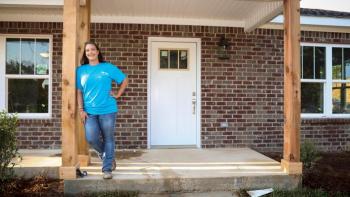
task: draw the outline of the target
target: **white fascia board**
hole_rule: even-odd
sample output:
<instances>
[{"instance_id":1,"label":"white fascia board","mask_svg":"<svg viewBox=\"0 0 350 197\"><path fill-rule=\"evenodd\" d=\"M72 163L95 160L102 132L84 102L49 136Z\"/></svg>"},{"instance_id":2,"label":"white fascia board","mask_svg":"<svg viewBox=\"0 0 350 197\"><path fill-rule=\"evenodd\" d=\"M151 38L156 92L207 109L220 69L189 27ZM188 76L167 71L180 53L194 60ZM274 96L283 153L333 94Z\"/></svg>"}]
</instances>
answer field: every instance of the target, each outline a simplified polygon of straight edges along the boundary
<instances>
[{"instance_id":1,"label":"white fascia board","mask_svg":"<svg viewBox=\"0 0 350 197\"><path fill-rule=\"evenodd\" d=\"M179 18L151 17L141 17L119 16L92 16L91 22L96 23L121 23L142 24L163 24L184 25L189 25L210 26L235 27L244 27L244 21L234 20L224 20L202 19Z\"/></svg>"},{"instance_id":2,"label":"white fascia board","mask_svg":"<svg viewBox=\"0 0 350 197\"><path fill-rule=\"evenodd\" d=\"M65 0L0 0L0 6L17 7L63 7L64 1ZM86 0L80 0L80 5L82 6L86 5Z\"/></svg>"},{"instance_id":3,"label":"white fascia board","mask_svg":"<svg viewBox=\"0 0 350 197\"><path fill-rule=\"evenodd\" d=\"M252 13L245 21L244 29L246 33L247 32L253 31L254 29L268 22L279 14L283 11L283 1L274 1L270 2L267 2L261 6L257 7L257 10L252 11Z\"/></svg>"},{"instance_id":4,"label":"white fascia board","mask_svg":"<svg viewBox=\"0 0 350 197\"><path fill-rule=\"evenodd\" d=\"M302 16L301 15L300 20L301 25L308 25L323 26L327 26L346 27L350 27L350 18L338 18L324 17L306 16ZM283 15L279 15L279 16L275 18L270 22L272 23L283 24L284 20L284 19Z\"/></svg>"},{"instance_id":5,"label":"white fascia board","mask_svg":"<svg viewBox=\"0 0 350 197\"><path fill-rule=\"evenodd\" d=\"M63 6L63 4L64 0L0 0L0 5L3 6Z\"/></svg>"},{"instance_id":6,"label":"white fascia board","mask_svg":"<svg viewBox=\"0 0 350 197\"><path fill-rule=\"evenodd\" d=\"M349 27L328 26L323 26L307 25L301 25L301 31L309 31L326 32L332 32L345 33L349 33ZM259 28L266 29L276 29L283 30L284 28L283 24L279 23L269 23L264 25L259 27Z\"/></svg>"}]
</instances>

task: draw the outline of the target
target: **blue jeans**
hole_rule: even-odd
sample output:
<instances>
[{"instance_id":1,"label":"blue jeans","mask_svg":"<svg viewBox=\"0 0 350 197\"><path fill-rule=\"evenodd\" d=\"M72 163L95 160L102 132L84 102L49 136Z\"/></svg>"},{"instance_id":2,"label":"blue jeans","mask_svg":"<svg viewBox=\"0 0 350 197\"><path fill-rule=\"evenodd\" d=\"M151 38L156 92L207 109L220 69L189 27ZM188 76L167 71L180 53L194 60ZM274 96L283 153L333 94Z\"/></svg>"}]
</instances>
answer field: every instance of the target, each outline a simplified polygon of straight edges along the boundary
<instances>
[{"instance_id":1,"label":"blue jeans","mask_svg":"<svg viewBox=\"0 0 350 197\"><path fill-rule=\"evenodd\" d=\"M112 163L115 159L115 153L114 155L115 147L115 137L114 139L115 121L116 113L112 113L108 114L96 115L89 114L85 122L85 131L86 139L91 146L101 155L105 154L103 161L102 172L108 171L112 171Z\"/></svg>"}]
</instances>

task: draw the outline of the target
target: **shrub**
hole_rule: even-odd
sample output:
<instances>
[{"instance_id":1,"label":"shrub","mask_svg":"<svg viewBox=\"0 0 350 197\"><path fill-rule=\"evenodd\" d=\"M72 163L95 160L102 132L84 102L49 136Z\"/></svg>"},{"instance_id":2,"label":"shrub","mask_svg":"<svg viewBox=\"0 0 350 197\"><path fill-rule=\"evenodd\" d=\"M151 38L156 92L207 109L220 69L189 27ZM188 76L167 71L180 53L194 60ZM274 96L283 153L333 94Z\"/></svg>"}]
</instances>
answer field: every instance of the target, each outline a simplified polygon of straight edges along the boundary
<instances>
[{"instance_id":1,"label":"shrub","mask_svg":"<svg viewBox=\"0 0 350 197\"><path fill-rule=\"evenodd\" d=\"M4 111L1 111L0 114L0 181L3 182L11 178L13 178L13 168L14 164L15 163L11 162L13 158L18 158L19 156L18 150L16 144L16 135L15 137L18 119L16 115L11 115Z\"/></svg>"},{"instance_id":2,"label":"shrub","mask_svg":"<svg viewBox=\"0 0 350 197\"><path fill-rule=\"evenodd\" d=\"M303 162L303 166L307 169L312 167L313 163L318 159L319 159L319 153L316 148L314 144L309 140L305 140L303 144L302 142L301 149L301 161Z\"/></svg>"}]
</instances>

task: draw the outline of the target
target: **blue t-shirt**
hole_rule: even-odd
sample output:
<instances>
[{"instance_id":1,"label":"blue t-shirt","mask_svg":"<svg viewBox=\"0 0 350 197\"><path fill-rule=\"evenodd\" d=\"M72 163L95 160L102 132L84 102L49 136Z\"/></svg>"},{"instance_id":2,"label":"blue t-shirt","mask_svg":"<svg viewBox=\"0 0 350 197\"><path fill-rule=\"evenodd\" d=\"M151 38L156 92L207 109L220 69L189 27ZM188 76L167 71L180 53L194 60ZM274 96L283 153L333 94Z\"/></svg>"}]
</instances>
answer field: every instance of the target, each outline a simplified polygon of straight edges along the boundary
<instances>
[{"instance_id":1,"label":"blue t-shirt","mask_svg":"<svg viewBox=\"0 0 350 197\"><path fill-rule=\"evenodd\" d=\"M110 63L104 62L96 65L92 66L88 64L82 65L76 69L76 87L82 92L84 104L84 109L87 113L92 114L106 114L116 112L118 111L117 102L115 98L110 95L110 92L112 88L112 80L114 80L117 84L121 84L126 77L124 73L114 65Z\"/></svg>"}]
</instances>

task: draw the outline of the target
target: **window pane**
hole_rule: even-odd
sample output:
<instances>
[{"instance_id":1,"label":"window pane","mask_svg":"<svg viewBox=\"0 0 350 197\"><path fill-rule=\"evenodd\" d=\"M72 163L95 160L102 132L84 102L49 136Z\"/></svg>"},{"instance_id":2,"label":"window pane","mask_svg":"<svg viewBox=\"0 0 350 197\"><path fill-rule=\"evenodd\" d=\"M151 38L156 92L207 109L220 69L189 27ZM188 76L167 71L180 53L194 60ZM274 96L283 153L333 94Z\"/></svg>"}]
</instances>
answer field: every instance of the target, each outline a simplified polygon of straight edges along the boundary
<instances>
[{"instance_id":1,"label":"window pane","mask_svg":"<svg viewBox=\"0 0 350 197\"><path fill-rule=\"evenodd\" d=\"M333 113L350 113L350 83L333 83L332 91Z\"/></svg>"},{"instance_id":2,"label":"window pane","mask_svg":"<svg viewBox=\"0 0 350 197\"><path fill-rule=\"evenodd\" d=\"M301 83L301 112L304 113L323 113L323 83Z\"/></svg>"},{"instance_id":3,"label":"window pane","mask_svg":"<svg viewBox=\"0 0 350 197\"><path fill-rule=\"evenodd\" d=\"M178 50L170 50L170 68L173 69L177 69L178 67Z\"/></svg>"},{"instance_id":4,"label":"window pane","mask_svg":"<svg viewBox=\"0 0 350 197\"><path fill-rule=\"evenodd\" d=\"M188 54L187 50L180 50L180 55L179 68L182 69L187 69L188 67Z\"/></svg>"},{"instance_id":5,"label":"window pane","mask_svg":"<svg viewBox=\"0 0 350 197\"><path fill-rule=\"evenodd\" d=\"M332 48L332 73L333 79L342 79L342 48Z\"/></svg>"},{"instance_id":6,"label":"window pane","mask_svg":"<svg viewBox=\"0 0 350 197\"><path fill-rule=\"evenodd\" d=\"M6 74L19 74L20 60L20 39L17 39L9 38L7 39L6 40Z\"/></svg>"},{"instance_id":7,"label":"window pane","mask_svg":"<svg viewBox=\"0 0 350 197\"><path fill-rule=\"evenodd\" d=\"M35 42L34 39L22 39L21 46L21 74L34 74L34 46Z\"/></svg>"},{"instance_id":8,"label":"window pane","mask_svg":"<svg viewBox=\"0 0 350 197\"><path fill-rule=\"evenodd\" d=\"M313 60L314 59L313 54L313 48L315 47L305 46L303 48L303 79L314 79L313 69L314 65Z\"/></svg>"},{"instance_id":9,"label":"window pane","mask_svg":"<svg viewBox=\"0 0 350 197\"><path fill-rule=\"evenodd\" d=\"M47 39L37 39L36 42L36 59L35 70L37 75L45 75L49 74L49 40Z\"/></svg>"},{"instance_id":10,"label":"window pane","mask_svg":"<svg viewBox=\"0 0 350 197\"><path fill-rule=\"evenodd\" d=\"M48 113L48 87L49 83L48 79L8 79L8 112L13 113L15 112L20 113Z\"/></svg>"},{"instance_id":11,"label":"window pane","mask_svg":"<svg viewBox=\"0 0 350 197\"><path fill-rule=\"evenodd\" d=\"M326 78L325 72L325 68L326 60L325 62L326 57L325 52L326 51L325 47L315 47L315 78L318 79L324 79Z\"/></svg>"},{"instance_id":12,"label":"window pane","mask_svg":"<svg viewBox=\"0 0 350 197\"><path fill-rule=\"evenodd\" d=\"M345 79L348 80L350 79L350 48L345 48L343 49L344 53L343 55L344 59L345 73Z\"/></svg>"},{"instance_id":13,"label":"window pane","mask_svg":"<svg viewBox=\"0 0 350 197\"><path fill-rule=\"evenodd\" d=\"M163 69L167 69L168 67L168 50L160 50L160 68Z\"/></svg>"}]
</instances>

